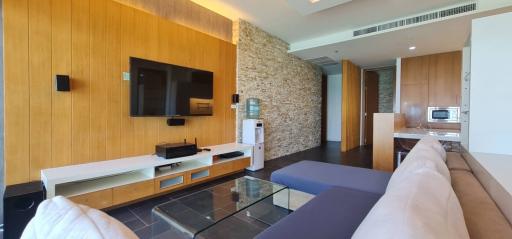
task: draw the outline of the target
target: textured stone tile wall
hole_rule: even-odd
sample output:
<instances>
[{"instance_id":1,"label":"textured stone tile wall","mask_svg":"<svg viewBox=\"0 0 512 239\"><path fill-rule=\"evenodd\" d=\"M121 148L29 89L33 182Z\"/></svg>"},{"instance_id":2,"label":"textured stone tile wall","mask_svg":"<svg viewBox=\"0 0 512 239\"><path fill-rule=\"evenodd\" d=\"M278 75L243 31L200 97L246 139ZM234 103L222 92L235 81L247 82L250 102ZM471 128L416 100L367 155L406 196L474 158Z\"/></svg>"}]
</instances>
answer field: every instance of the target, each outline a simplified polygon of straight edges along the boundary
<instances>
[{"instance_id":1,"label":"textured stone tile wall","mask_svg":"<svg viewBox=\"0 0 512 239\"><path fill-rule=\"evenodd\" d=\"M394 77L395 72L393 68L385 69L376 71L379 75L379 103L378 107L379 109L379 113L393 113L394 91L395 85L394 81L395 75Z\"/></svg>"},{"instance_id":2,"label":"textured stone tile wall","mask_svg":"<svg viewBox=\"0 0 512 239\"><path fill-rule=\"evenodd\" d=\"M265 121L265 159L272 159L314 147L320 145L321 117L321 69L293 55L287 53L289 44L282 40L271 35L246 21L241 20L234 24L234 33L236 33L238 57L237 76L237 88L240 95L240 102L237 114L237 139L241 141L242 128L241 130L242 121L245 117L245 100L252 97L261 99L261 112L260 117Z\"/></svg>"}]
</instances>

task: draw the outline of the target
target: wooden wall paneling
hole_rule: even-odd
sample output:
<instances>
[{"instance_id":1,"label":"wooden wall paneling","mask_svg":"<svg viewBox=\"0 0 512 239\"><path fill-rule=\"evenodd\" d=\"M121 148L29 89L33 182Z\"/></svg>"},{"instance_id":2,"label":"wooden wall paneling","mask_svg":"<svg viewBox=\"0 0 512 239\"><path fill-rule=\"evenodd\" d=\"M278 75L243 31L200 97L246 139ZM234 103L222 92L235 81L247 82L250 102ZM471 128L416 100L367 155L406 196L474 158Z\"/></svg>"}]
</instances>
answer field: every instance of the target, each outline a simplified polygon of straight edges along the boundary
<instances>
[{"instance_id":1,"label":"wooden wall paneling","mask_svg":"<svg viewBox=\"0 0 512 239\"><path fill-rule=\"evenodd\" d=\"M91 161L100 161L106 159L106 139L107 107L105 107L107 102L107 88L105 87L106 55L106 1L102 0L90 0L90 55L90 116L90 153Z\"/></svg>"},{"instance_id":2,"label":"wooden wall paneling","mask_svg":"<svg viewBox=\"0 0 512 239\"><path fill-rule=\"evenodd\" d=\"M3 0L4 44L4 95L5 143L4 148L5 172L10 171L11 173L4 173L6 185L15 184L29 181L30 175L29 157L28 153L30 132L29 131L29 94L27 94L29 87L29 38L28 34L29 30L28 4L28 0Z\"/></svg>"},{"instance_id":3,"label":"wooden wall paneling","mask_svg":"<svg viewBox=\"0 0 512 239\"><path fill-rule=\"evenodd\" d=\"M71 92L62 92L56 91L55 81L53 78L57 75L71 75L71 0L51 0L52 30L52 38L51 42L52 46L51 61L52 65L51 82L53 82L52 93L52 134L52 148L51 161L53 167L65 166L71 164L71 108Z\"/></svg>"},{"instance_id":4,"label":"wooden wall paneling","mask_svg":"<svg viewBox=\"0 0 512 239\"><path fill-rule=\"evenodd\" d=\"M237 93L236 84L236 72L237 58L236 45L228 43L224 43L227 47L226 63L225 67L226 73L225 79L228 85L229 86L225 87L231 90L224 96L228 102L228 106L224 109L227 111L225 120L224 121L224 136L225 134L224 142L235 142L236 132L236 110L230 108L231 102L231 95Z\"/></svg>"},{"instance_id":5,"label":"wooden wall paneling","mask_svg":"<svg viewBox=\"0 0 512 239\"><path fill-rule=\"evenodd\" d=\"M344 152L360 146L360 138L361 94L360 68L347 60L343 60L342 63L343 70L342 83L342 135L341 150Z\"/></svg>"},{"instance_id":6,"label":"wooden wall paneling","mask_svg":"<svg viewBox=\"0 0 512 239\"><path fill-rule=\"evenodd\" d=\"M188 0L175 0L171 1L165 0L115 0L121 3L137 8L172 21L189 27L227 41L231 41L232 37L232 22L230 19Z\"/></svg>"},{"instance_id":7,"label":"wooden wall paneling","mask_svg":"<svg viewBox=\"0 0 512 239\"><path fill-rule=\"evenodd\" d=\"M22 1L6 0L4 4L5 32L5 113L6 127L5 136L6 184L20 183L39 178L39 171L44 168L153 153L155 143L180 141L186 138L191 141L197 136L201 145L228 143L235 141L235 112L229 107L231 94L235 93L236 46L230 43L112 1L90 0L58 0ZM169 63L213 71L215 76L214 83L215 111L212 117L189 117L186 127L167 127L165 118L129 117L129 81L122 81L121 73L129 70L129 56L142 57ZM72 92L55 92L53 78L57 73L71 75Z\"/></svg>"},{"instance_id":8,"label":"wooden wall paneling","mask_svg":"<svg viewBox=\"0 0 512 239\"><path fill-rule=\"evenodd\" d=\"M121 5L112 1L106 1L108 15L106 17L106 32L108 32L106 39L106 64L105 81L107 85L107 102L106 107L107 113L106 128L107 126L106 137L106 158L110 159L121 158L121 126L120 122L122 121L121 106L121 85L122 81L121 68L121 31L120 27L121 23Z\"/></svg>"},{"instance_id":9,"label":"wooden wall paneling","mask_svg":"<svg viewBox=\"0 0 512 239\"><path fill-rule=\"evenodd\" d=\"M52 92L51 61L51 13L51 5L46 2L35 0L29 0L29 14L29 74L30 112L30 130L30 135L37 135L37 137L30 137L29 155L30 159L30 180L40 180L40 169L51 167L51 131L51 100Z\"/></svg>"},{"instance_id":10,"label":"wooden wall paneling","mask_svg":"<svg viewBox=\"0 0 512 239\"><path fill-rule=\"evenodd\" d=\"M72 0L72 79L73 83L72 100L72 159L74 164L89 162L90 158L90 19L89 12L90 6L88 0Z\"/></svg>"},{"instance_id":11,"label":"wooden wall paneling","mask_svg":"<svg viewBox=\"0 0 512 239\"><path fill-rule=\"evenodd\" d=\"M429 94L429 98L428 102L429 106L438 106L443 107L460 106L461 89L462 51L456 51L440 54L430 55L429 70L429 76L428 78L429 86L428 90Z\"/></svg>"},{"instance_id":12,"label":"wooden wall paneling","mask_svg":"<svg viewBox=\"0 0 512 239\"><path fill-rule=\"evenodd\" d=\"M428 85L429 63L429 56L419 56L421 57L403 58L402 60L401 75L401 94L400 98L401 104L401 113L406 114L406 127L418 127L420 124L425 127L426 125L426 111L428 103Z\"/></svg>"},{"instance_id":13,"label":"wooden wall paneling","mask_svg":"<svg viewBox=\"0 0 512 239\"><path fill-rule=\"evenodd\" d=\"M135 155L134 128L134 120L129 117L130 113L130 94L129 96L130 81L121 81L121 116L122 114L121 123L121 156L130 156ZM129 59L131 55L130 49L134 48L133 40L134 26L135 21L134 16L134 9L122 6L121 9L121 68L122 72L129 72Z\"/></svg>"}]
</instances>

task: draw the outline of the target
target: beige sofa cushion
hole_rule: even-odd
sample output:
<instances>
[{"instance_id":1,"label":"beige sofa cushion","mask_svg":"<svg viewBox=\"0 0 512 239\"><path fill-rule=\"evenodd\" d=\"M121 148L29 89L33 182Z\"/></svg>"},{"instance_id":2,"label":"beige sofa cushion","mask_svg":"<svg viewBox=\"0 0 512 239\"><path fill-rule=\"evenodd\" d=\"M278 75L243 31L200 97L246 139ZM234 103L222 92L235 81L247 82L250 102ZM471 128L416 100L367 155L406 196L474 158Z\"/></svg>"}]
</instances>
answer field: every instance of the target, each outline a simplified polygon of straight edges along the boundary
<instances>
[{"instance_id":1,"label":"beige sofa cushion","mask_svg":"<svg viewBox=\"0 0 512 239\"><path fill-rule=\"evenodd\" d=\"M419 141L416 145L408 154L407 156L397 169L393 173L387 185L386 192L390 190L394 187L399 184L412 174L419 169L431 169L435 171L445 178L449 184L451 180L450 173L446 164L440 155L431 147L424 143L424 141Z\"/></svg>"},{"instance_id":2,"label":"beige sofa cushion","mask_svg":"<svg viewBox=\"0 0 512 239\"><path fill-rule=\"evenodd\" d=\"M466 224L471 239L484 239L491 238L495 239L506 238L512 238L512 227L493 201L472 173L464 170L456 170L451 171L452 185L461 205L463 211Z\"/></svg>"},{"instance_id":3,"label":"beige sofa cushion","mask_svg":"<svg viewBox=\"0 0 512 239\"><path fill-rule=\"evenodd\" d=\"M452 152L448 152L447 155L447 159L446 163L449 170L464 170L470 172L472 171L468 164L467 164L465 160L461 155L460 153Z\"/></svg>"},{"instance_id":4,"label":"beige sofa cushion","mask_svg":"<svg viewBox=\"0 0 512 239\"><path fill-rule=\"evenodd\" d=\"M462 210L459 202L449 182L447 182L443 176L431 168L421 168L415 170L389 190L383 195L370 211L353 235L352 239L368 239L372 238L387 239L430 239L453 238L459 239L470 238L465 224Z\"/></svg>"}]
</instances>

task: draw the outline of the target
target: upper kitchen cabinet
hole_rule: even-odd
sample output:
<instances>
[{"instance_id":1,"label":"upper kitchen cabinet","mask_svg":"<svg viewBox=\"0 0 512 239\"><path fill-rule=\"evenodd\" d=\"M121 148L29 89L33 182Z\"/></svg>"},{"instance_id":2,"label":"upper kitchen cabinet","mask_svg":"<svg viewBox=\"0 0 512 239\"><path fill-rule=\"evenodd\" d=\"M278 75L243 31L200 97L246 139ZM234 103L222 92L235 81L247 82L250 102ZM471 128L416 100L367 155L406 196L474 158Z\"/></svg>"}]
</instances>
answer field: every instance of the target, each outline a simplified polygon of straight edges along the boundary
<instances>
[{"instance_id":1,"label":"upper kitchen cabinet","mask_svg":"<svg viewBox=\"0 0 512 239\"><path fill-rule=\"evenodd\" d=\"M428 77L428 105L434 107L443 107L460 106L461 92L461 78L462 56L461 51L452 52L432 55L430 55Z\"/></svg>"},{"instance_id":2,"label":"upper kitchen cabinet","mask_svg":"<svg viewBox=\"0 0 512 239\"><path fill-rule=\"evenodd\" d=\"M421 56L402 59L401 76L401 93L400 97L401 101L401 113L404 113L406 117L406 127L417 127L421 125L425 126L427 119L426 110L428 106L428 85L429 57Z\"/></svg>"}]
</instances>

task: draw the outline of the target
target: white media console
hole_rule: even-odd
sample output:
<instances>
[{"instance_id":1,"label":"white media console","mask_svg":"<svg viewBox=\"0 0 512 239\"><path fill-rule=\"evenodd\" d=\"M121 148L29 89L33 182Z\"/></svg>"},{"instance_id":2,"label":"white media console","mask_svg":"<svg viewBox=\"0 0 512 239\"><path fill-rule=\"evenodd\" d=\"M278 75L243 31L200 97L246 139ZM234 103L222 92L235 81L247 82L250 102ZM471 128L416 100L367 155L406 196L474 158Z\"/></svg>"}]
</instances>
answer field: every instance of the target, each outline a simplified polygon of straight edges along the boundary
<instances>
[{"instance_id":1,"label":"white media console","mask_svg":"<svg viewBox=\"0 0 512 239\"><path fill-rule=\"evenodd\" d=\"M159 189L171 188L175 185L184 184L186 180L188 182L200 181L196 179L219 176L230 173L230 169L233 171L241 169L239 168L227 167L229 162L233 162L237 160L246 160L252 157L253 146L244 144L234 143L206 147L212 151L203 151L191 156L169 159L161 158L155 155L148 155L124 158L112 160L53 168L45 169L41 171L42 180L46 188L48 198L60 195L67 197L74 197L102 191L108 189L113 189L146 181L155 185L155 190L153 194L164 191ZM239 157L227 159L221 159L217 160L217 155L235 151L241 151L245 154ZM172 163L181 163L178 167L169 169L164 171L157 170L157 167L170 164ZM182 174L188 172L187 179ZM169 177L172 175L182 175L179 177ZM112 205L116 204L114 199ZM246 167L245 164L242 169Z\"/></svg>"}]
</instances>

